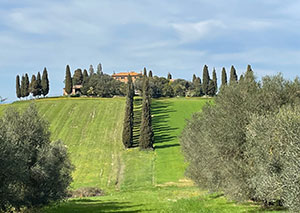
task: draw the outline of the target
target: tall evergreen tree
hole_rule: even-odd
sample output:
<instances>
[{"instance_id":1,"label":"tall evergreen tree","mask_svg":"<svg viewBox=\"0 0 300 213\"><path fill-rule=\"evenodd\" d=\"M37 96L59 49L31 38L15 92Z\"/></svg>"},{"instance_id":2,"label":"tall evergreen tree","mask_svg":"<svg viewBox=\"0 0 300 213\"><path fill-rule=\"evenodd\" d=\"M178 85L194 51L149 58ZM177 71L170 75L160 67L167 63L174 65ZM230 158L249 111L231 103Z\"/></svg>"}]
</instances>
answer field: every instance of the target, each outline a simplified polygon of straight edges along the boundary
<instances>
[{"instance_id":1,"label":"tall evergreen tree","mask_svg":"<svg viewBox=\"0 0 300 213\"><path fill-rule=\"evenodd\" d=\"M91 77L94 73L94 70L93 65L90 65L89 70L89 74Z\"/></svg>"},{"instance_id":2,"label":"tall evergreen tree","mask_svg":"<svg viewBox=\"0 0 300 213\"><path fill-rule=\"evenodd\" d=\"M29 85L30 83L29 78L27 72L25 75L25 82L24 93L25 97L29 96Z\"/></svg>"},{"instance_id":3,"label":"tall evergreen tree","mask_svg":"<svg viewBox=\"0 0 300 213\"><path fill-rule=\"evenodd\" d=\"M83 95L87 95L87 90L85 89L87 84L88 84L88 82L89 78L88 73L86 69L85 68L83 74L83 78L81 92Z\"/></svg>"},{"instance_id":4,"label":"tall evergreen tree","mask_svg":"<svg viewBox=\"0 0 300 213\"><path fill-rule=\"evenodd\" d=\"M168 73L167 78L169 80L173 79L172 78L172 77L171 73Z\"/></svg>"},{"instance_id":5,"label":"tall evergreen tree","mask_svg":"<svg viewBox=\"0 0 300 213\"><path fill-rule=\"evenodd\" d=\"M32 75L31 81L30 84L30 90L32 94L34 97L39 95L39 87L37 79L35 75Z\"/></svg>"},{"instance_id":6,"label":"tall evergreen tree","mask_svg":"<svg viewBox=\"0 0 300 213\"><path fill-rule=\"evenodd\" d=\"M213 79L212 79L214 82L215 89L214 90L214 94L215 96L218 90L217 81L217 77L215 67L213 70Z\"/></svg>"},{"instance_id":7,"label":"tall evergreen tree","mask_svg":"<svg viewBox=\"0 0 300 213\"><path fill-rule=\"evenodd\" d=\"M242 82L243 82L244 78L243 74L242 74L239 79L239 83Z\"/></svg>"},{"instance_id":8,"label":"tall evergreen tree","mask_svg":"<svg viewBox=\"0 0 300 213\"><path fill-rule=\"evenodd\" d=\"M237 82L238 78L237 80L238 77L235 69L233 65L231 66L230 77L230 84L238 83Z\"/></svg>"},{"instance_id":9,"label":"tall evergreen tree","mask_svg":"<svg viewBox=\"0 0 300 213\"><path fill-rule=\"evenodd\" d=\"M65 91L68 95L72 93L72 86L73 88L71 74L69 65L67 65L66 68L65 84Z\"/></svg>"},{"instance_id":10,"label":"tall evergreen tree","mask_svg":"<svg viewBox=\"0 0 300 213\"><path fill-rule=\"evenodd\" d=\"M146 67L144 67L143 74L144 77L147 77L147 72Z\"/></svg>"},{"instance_id":11,"label":"tall evergreen tree","mask_svg":"<svg viewBox=\"0 0 300 213\"><path fill-rule=\"evenodd\" d=\"M21 96L22 98L26 97L25 93L26 95L26 91L25 86L26 88L25 81L25 77L26 76L22 75L21 82Z\"/></svg>"},{"instance_id":12,"label":"tall evergreen tree","mask_svg":"<svg viewBox=\"0 0 300 213\"><path fill-rule=\"evenodd\" d=\"M205 65L203 69L203 76L202 81L203 93L206 95L208 95L208 90L210 78L207 65Z\"/></svg>"},{"instance_id":13,"label":"tall evergreen tree","mask_svg":"<svg viewBox=\"0 0 300 213\"><path fill-rule=\"evenodd\" d=\"M125 148L129 148L132 146L133 142L133 90L133 85L131 76L130 75L128 76L127 89L126 104L124 121L122 137Z\"/></svg>"},{"instance_id":14,"label":"tall evergreen tree","mask_svg":"<svg viewBox=\"0 0 300 213\"><path fill-rule=\"evenodd\" d=\"M49 92L49 88L50 90L49 86L49 82L48 75L46 67L45 67L43 71L41 86L42 86L42 95L45 97Z\"/></svg>"},{"instance_id":15,"label":"tall evergreen tree","mask_svg":"<svg viewBox=\"0 0 300 213\"><path fill-rule=\"evenodd\" d=\"M201 97L199 96L203 96L203 90L201 81L200 77L196 77L193 83L195 92L194 96Z\"/></svg>"},{"instance_id":16,"label":"tall evergreen tree","mask_svg":"<svg viewBox=\"0 0 300 213\"><path fill-rule=\"evenodd\" d=\"M98 75L102 75L103 73L102 69L102 65L100 62L97 67L97 73Z\"/></svg>"},{"instance_id":17,"label":"tall evergreen tree","mask_svg":"<svg viewBox=\"0 0 300 213\"><path fill-rule=\"evenodd\" d=\"M147 149L151 149L153 148L153 144L154 136L152 127L151 110L151 105L149 80L146 76L144 79L143 86L143 94L142 113L142 118L140 130L139 145L140 149L142 150Z\"/></svg>"},{"instance_id":18,"label":"tall evergreen tree","mask_svg":"<svg viewBox=\"0 0 300 213\"><path fill-rule=\"evenodd\" d=\"M194 83L197 78L195 74L193 74L193 77L192 82Z\"/></svg>"},{"instance_id":19,"label":"tall evergreen tree","mask_svg":"<svg viewBox=\"0 0 300 213\"><path fill-rule=\"evenodd\" d=\"M244 79L254 81L254 75L253 71L250 64L249 66L248 64L247 69L247 71L246 71Z\"/></svg>"},{"instance_id":20,"label":"tall evergreen tree","mask_svg":"<svg viewBox=\"0 0 300 213\"><path fill-rule=\"evenodd\" d=\"M222 69L222 85L220 86L226 86L227 84L227 76L226 71L224 66Z\"/></svg>"},{"instance_id":21,"label":"tall evergreen tree","mask_svg":"<svg viewBox=\"0 0 300 213\"><path fill-rule=\"evenodd\" d=\"M215 96L216 92L215 80L214 82L214 80L210 80L209 82L208 91L208 95L211 96Z\"/></svg>"},{"instance_id":22,"label":"tall evergreen tree","mask_svg":"<svg viewBox=\"0 0 300 213\"><path fill-rule=\"evenodd\" d=\"M148 75L151 79L153 76L152 70L150 70L148 74Z\"/></svg>"},{"instance_id":23,"label":"tall evergreen tree","mask_svg":"<svg viewBox=\"0 0 300 213\"><path fill-rule=\"evenodd\" d=\"M18 74L16 77L16 94L17 98L21 99L19 98L21 98L21 93L20 78Z\"/></svg>"},{"instance_id":24,"label":"tall evergreen tree","mask_svg":"<svg viewBox=\"0 0 300 213\"><path fill-rule=\"evenodd\" d=\"M40 96L42 93L42 84L40 72L39 71L36 78L37 84L37 96Z\"/></svg>"},{"instance_id":25,"label":"tall evergreen tree","mask_svg":"<svg viewBox=\"0 0 300 213\"><path fill-rule=\"evenodd\" d=\"M79 69L76 69L74 72L73 79L72 77L73 85L82 85L83 77L82 71L79 67Z\"/></svg>"}]
</instances>

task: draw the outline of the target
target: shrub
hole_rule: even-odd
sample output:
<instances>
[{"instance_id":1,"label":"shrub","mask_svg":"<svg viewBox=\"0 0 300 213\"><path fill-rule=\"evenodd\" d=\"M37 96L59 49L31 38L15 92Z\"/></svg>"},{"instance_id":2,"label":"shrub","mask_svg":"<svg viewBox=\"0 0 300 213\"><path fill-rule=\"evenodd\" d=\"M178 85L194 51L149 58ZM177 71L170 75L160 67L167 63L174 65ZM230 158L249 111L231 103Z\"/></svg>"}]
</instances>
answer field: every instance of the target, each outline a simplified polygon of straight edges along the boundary
<instances>
[{"instance_id":1,"label":"shrub","mask_svg":"<svg viewBox=\"0 0 300 213\"><path fill-rule=\"evenodd\" d=\"M252 121L253 115L262 116L272 113L277 113L282 106L287 105L298 105L300 98L299 94L300 88L300 84L298 79L292 82L284 80L280 74L274 77L265 77L261 83L255 81L251 69L248 70L243 81L222 88L219 94L215 99L215 105L208 105L204 107L202 113L195 114L187 124L181 136L181 142L182 148L185 158L189 163L187 171L187 175L193 179L200 187L209 189L211 191L223 191L226 196L237 201L241 201L259 198L256 192L256 188L249 183L255 171L251 170L251 165L249 162L249 158L245 155L248 142L246 137L247 131L247 127Z\"/></svg>"},{"instance_id":2,"label":"shrub","mask_svg":"<svg viewBox=\"0 0 300 213\"><path fill-rule=\"evenodd\" d=\"M247 141L245 154L247 157L249 168L252 175L248 182L255 192L255 198L264 202L265 203L280 203L284 206L296 211L300 211L300 139L300 106L294 107L283 107L279 113L262 116L254 115L251 117L251 121L247 128Z\"/></svg>"},{"instance_id":3,"label":"shrub","mask_svg":"<svg viewBox=\"0 0 300 213\"><path fill-rule=\"evenodd\" d=\"M9 207L14 207L18 209L22 207L27 207L45 205L52 201L56 201L62 199L66 196L68 187L72 180L71 173L73 167L68 158L66 148L61 142L50 143L50 135L47 122L42 119L38 114L34 105L32 105L21 114L13 108L8 109L0 121L0 157L1 163L0 167L1 171L0 176L1 183L0 188L0 206L2 211Z\"/></svg>"},{"instance_id":4,"label":"shrub","mask_svg":"<svg viewBox=\"0 0 300 213\"><path fill-rule=\"evenodd\" d=\"M84 187L73 191L70 191L70 196L74 198L89 197L102 196L104 195L104 191L96 187Z\"/></svg>"}]
</instances>

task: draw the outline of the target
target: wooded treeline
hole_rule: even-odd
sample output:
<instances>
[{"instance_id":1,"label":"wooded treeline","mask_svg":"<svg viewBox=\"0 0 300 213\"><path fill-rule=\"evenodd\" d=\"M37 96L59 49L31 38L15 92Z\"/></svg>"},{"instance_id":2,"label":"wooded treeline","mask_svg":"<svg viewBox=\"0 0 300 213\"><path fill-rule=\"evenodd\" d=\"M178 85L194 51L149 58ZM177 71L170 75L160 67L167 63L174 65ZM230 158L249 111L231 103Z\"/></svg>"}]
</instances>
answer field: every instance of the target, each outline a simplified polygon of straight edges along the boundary
<instances>
[{"instance_id":1,"label":"wooded treeline","mask_svg":"<svg viewBox=\"0 0 300 213\"><path fill-rule=\"evenodd\" d=\"M93 67L91 64L88 72L85 68L83 71L79 68L75 70L73 76L71 75L70 66L68 65L66 66L65 85L65 90L66 94L74 96L78 96L82 95L87 96L108 97L119 96L124 96L126 93L126 88L125 84L121 82L116 80L109 75L103 73L101 63L97 67L97 71L95 72ZM81 86L79 90L72 94L73 86Z\"/></svg>"},{"instance_id":2,"label":"wooded treeline","mask_svg":"<svg viewBox=\"0 0 300 213\"><path fill-rule=\"evenodd\" d=\"M248 66L246 73L239 81L233 80L227 85L222 86L213 104L205 106L201 113L196 113L188 122L183 132L180 140L185 158L189 163L187 174L192 179L203 189L208 189L212 192L223 192L228 198L238 201L245 201L252 200L267 205L276 205L283 206L293 211L300 211L300 166L299 162L300 156L300 145L299 141L300 135L300 82L298 78L293 81L285 80L281 75L264 77L261 81L256 81L252 69ZM236 75L232 74L229 79L237 79ZM225 76L222 81L226 81Z\"/></svg>"}]
</instances>

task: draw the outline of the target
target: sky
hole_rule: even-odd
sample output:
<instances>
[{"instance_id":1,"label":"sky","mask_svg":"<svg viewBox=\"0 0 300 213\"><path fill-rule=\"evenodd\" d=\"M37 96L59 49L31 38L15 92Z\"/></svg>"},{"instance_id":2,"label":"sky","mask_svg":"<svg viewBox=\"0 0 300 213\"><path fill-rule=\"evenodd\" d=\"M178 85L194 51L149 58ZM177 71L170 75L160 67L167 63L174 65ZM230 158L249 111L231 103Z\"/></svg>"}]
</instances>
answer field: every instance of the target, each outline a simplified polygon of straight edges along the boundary
<instances>
[{"instance_id":1,"label":"sky","mask_svg":"<svg viewBox=\"0 0 300 213\"><path fill-rule=\"evenodd\" d=\"M273 75L281 72L285 78L292 79L300 75L300 1L288 0L181 0L47 0L40 1L33 0L0 0L0 96L8 98L7 103L16 100L15 89L15 77L27 73L31 76L47 67L50 83L50 96L62 95L62 90L64 86L65 68L68 63L73 71L78 68L87 69L91 63L96 68L97 64L101 63L105 73L110 74L123 71L140 71L145 67L152 70L154 75L166 76L169 71L175 78L183 78L191 81L193 73L201 77L203 66L208 65L210 73L214 67L220 80L221 68L225 67L229 75L230 66L234 65L239 75L246 71L247 64L251 64L253 70L258 78L267 75Z\"/></svg>"}]
</instances>

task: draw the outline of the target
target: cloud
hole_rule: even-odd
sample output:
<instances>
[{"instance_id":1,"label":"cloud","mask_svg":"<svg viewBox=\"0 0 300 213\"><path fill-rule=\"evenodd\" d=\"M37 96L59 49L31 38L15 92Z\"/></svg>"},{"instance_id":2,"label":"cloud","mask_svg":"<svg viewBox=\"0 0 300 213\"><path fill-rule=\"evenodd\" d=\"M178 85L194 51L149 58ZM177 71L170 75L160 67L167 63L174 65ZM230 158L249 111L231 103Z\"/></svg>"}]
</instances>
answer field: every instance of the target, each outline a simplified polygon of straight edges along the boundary
<instances>
[{"instance_id":1,"label":"cloud","mask_svg":"<svg viewBox=\"0 0 300 213\"><path fill-rule=\"evenodd\" d=\"M191 42L203 39L214 37L215 34L221 30L226 29L227 27L224 23L218 20L204 20L206 21L202 21L194 23L175 23L171 24L171 25L179 35L182 42Z\"/></svg>"}]
</instances>

